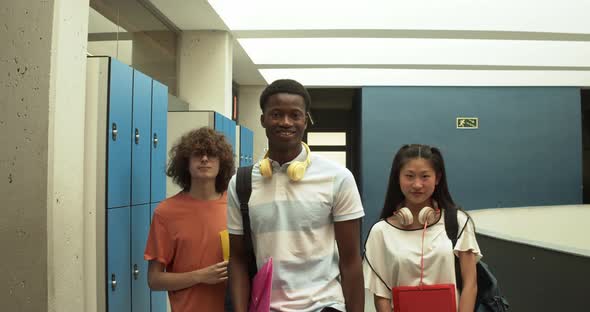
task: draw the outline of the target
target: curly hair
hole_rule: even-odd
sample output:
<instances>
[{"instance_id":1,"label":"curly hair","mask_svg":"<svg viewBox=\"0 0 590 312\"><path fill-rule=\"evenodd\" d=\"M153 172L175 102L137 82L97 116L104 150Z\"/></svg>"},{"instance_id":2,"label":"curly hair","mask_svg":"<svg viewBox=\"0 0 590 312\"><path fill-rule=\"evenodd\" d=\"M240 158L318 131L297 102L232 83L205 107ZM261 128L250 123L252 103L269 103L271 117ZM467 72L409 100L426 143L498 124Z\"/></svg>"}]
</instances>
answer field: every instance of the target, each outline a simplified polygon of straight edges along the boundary
<instances>
[{"instance_id":1,"label":"curly hair","mask_svg":"<svg viewBox=\"0 0 590 312\"><path fill-rule=\"evenodd\" d=\"M310 107L311 103L311 99L310 95L305 87L298 82L294 80L288 79L280 79L273 82L264 89L260 97L260 109L264 112L268 99L273 95L279 93L286 93L298 95L302 96L304 100L305 106L305 111L309 112Z\"/></svg>"},{"instance_id":2,"label":"curly hair","mask_svg":"<svg viewBox=\"0 0 590 312\"><path fill-rule=\"evenodd\" d=\"M190 190L191 182L191 176L189 168L189 162L192 155L205 155L219 157L219 171L215 183L216 192L222 193L227 190L229 181L234 173L235 169L232 146L229 143L224 135L208 127L203 127L191 131L183 135L169 151L169 161L166 174L173 179L173 182L178 185L185 191Z\"/></svg>"}]
</instances>

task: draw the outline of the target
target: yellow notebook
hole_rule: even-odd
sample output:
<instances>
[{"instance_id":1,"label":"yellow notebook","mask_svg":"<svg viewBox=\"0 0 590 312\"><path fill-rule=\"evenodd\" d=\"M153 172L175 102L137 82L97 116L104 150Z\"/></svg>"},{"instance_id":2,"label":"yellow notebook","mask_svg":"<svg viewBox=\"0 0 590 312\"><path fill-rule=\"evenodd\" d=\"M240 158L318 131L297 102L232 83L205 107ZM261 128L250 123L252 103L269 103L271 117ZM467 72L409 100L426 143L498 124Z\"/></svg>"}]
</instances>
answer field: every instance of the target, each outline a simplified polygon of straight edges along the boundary
<instances>
[{"instance_id":1,"label":"yellow notebook","mask_svg":"<svg viewBox=\"0 0 590 312\"><path fill-rule=\"evenodd\" d=\"M229 252L230 254L229 245L229 234L227 230L224 230L220 232L219 233L221 239L221 243L223 255L223 259L224 261L228 261L229 259Z\"/></svg>"}]
</instances>

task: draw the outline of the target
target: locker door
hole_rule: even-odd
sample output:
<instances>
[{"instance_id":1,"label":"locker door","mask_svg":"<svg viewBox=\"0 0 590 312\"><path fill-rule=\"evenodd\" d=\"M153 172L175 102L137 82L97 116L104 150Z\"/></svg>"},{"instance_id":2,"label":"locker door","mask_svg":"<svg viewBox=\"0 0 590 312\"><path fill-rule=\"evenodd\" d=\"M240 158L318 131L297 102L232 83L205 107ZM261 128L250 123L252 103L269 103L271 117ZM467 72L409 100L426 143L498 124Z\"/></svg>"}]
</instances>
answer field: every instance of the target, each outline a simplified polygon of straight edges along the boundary
<instances>
[{"instance_id":1,"label":"locker door","mask_svg":"<svg viewBox=\"0 0 590 312\"><path fill-rule=\"evenodd\" d=\"M151 291L151 312L166 312L167 310L167 292L165 291ZM150 220L153 219L153 214L155 209L159 203L152 203L150 208L151 212L151 216Z\"/></svg>"},{"instance_id":2,"label":"locker door","mask_svg":"<svg viewBox=\"0 0 590 312\"><path fill-rule=\"evenodd\" d=\"M145 204L150 202L150 172L151 166L150 162L152 141L151 128L151 95L152 79L144 74L135 70L133 77L133 109L132 158L131 205Z\"/></svg>"},{"instance_id":3,"label":"locker door","mask_svg":"<svg viewBox=\"0 0 590 312\"><path fill-rule=\"evenodd\" d=\"M154 80L152 86L152 116L151 125L152 129L151 158L151 195L150 202L158 202L164 200L166 195L166 177L165 173L166 169L167 129L168 87Z\"/></svg>"},{"instance_id":4,"label":"locker door","mask_svg":"<svg viewBox=\"0 0 590 312\"><path fill-rule=\"evenodd\" d=\"M248 133L247 137L248 141L247 143L248 151L247 153L248 157L248 165L252 165L253 163L253 133L251 130L247 129L247 133Z\"/></svg>"},{"instance_id":5,"label":"locker door","mask_svg":"<svg viewBox=\"0 0 590 312\"><path fill-rule=\"evenodd\" d=\"M214 125L214 129L225 134L224 130L224 123L223 116L220 114L216 112L215 111Z\"/></svg>"},{"instance_id":6,"label":"locker door","mask_svg":"<svg viewBox=\"0 0 590 312\"><path fill-rule=\"evenodd\" d=\"M244 126L240 126L240 142L239 147L240 145L239 158L240 160L239 165L240 167L248 165L247 164L247 152L248 148L246 145L247 140L246 135L246 129Z\"/></svg>"},{"instance_id":7,"label":"locker door","mask_svg":"<svg viewBox=\"0 0 590 312\"><path fill-rule=\"evenodd\" d=\"M234 155L234 157L238 157L238 151L236 151L236 125L235 121L228 118L227 120L228 124L228 133L229 133L228 137L232 146L232 150Z\"/></svg>"},{"instance_id":8,"label":"locker door","mask_svg":"<svg viewBox=\"0 0 590 312\"><path fill-rule=\"evenodd\" d=\"M110 57L110 75L108 103L107 150L107 208L121 207L130 205L131 180L130 176L131 170L131 143L129 139L131 135L133 70L128 66Z\"/></svg>"},{"instance_id":9,"label":"locker door","mask_svg":"<svg viewBox=\"0 0 590 312\"><path fill-rule=\"evenodd\" d=\"M253 164L253 135L252 131L245 127L241 126L240 129L240 141L241 155L244 157L241 157L241 161L243 161L243 166L247 166Z\"/></svg>"},{"instance_id":10,"label":"locker door","mask_svg":"<svg viewBox=\"0 0 590 312\"><path fill-rule=\"evenodd\" d=\"M143 257L149 231L150 221L150 204L144 204L146 205L131 206L131 284L132 312L145 312L150 310L150 290L147 283L147 278L148 264Z\"/></svg>"},{"instance_id":11,"label":"locker door","mask_svg":"<svg viewBox=\"0 0 590 312\"><path fill-rule=\"evenodd\" d=\"M130 282L131 274L129 274L131 242L130 235L130 207L121 207L107 210L107 274L106 278L107 284L107 303L109 312L127 312L131 311L131 287Z\"/></svg>"}]
</instances>

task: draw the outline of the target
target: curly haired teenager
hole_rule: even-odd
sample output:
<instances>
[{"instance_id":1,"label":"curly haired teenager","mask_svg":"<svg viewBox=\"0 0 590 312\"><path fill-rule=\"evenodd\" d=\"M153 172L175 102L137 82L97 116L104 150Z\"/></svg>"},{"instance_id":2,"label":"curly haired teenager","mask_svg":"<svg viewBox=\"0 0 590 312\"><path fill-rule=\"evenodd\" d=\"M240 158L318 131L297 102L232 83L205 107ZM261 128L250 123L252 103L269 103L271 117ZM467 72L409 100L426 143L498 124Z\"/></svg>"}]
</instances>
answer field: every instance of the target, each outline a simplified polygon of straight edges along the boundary
<instances>
[{"instance_id":1,"label":"curly haired teenager","mask_svg":"<svg viewBox=\"0 0 590 312\"><path fill-rule=\"evenodd\" d=\"M227 270L227 262L223 261L219 232L226 229L226 192L229 180L235 171L232 148L223 135L209 128L201 128L187 133L170 149L170 159L166 174L183 189L177 194L160 203L155 210L144 255L145 259L149 260L148 281L151 290L167 290L173 312L196 311L224 311L224 302L226 290Z\"/></svg>"}]
</instances>

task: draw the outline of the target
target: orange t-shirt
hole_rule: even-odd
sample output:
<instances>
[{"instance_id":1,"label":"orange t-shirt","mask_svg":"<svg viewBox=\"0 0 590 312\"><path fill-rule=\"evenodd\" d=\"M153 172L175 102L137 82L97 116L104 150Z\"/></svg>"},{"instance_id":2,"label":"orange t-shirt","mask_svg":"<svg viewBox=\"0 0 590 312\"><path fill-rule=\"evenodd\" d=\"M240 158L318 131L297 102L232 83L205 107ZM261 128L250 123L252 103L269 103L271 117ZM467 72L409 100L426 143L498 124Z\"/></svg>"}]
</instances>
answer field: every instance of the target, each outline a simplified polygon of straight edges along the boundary
<instances>
[{"instance_id":1,"label":"orange t-shirt","mask_svg":"<svg viewBox=\"0 0 590 312\"><path fill-rule=\"evenodd\" d=\"M223 261L221 242L219 232L227 228L227 196L225 192L219 200L205 201L192 198L188 193L181 192L160 203L155 210L144 254L145 260L156 260L166 266L166 271L179 273L197 270ZM204 284L198 284L182 290L168 292L172 311L177 312L209 311L213 312L224 311L224 303L226 282L214 285Z\"/></svg>"}]
</instances>

